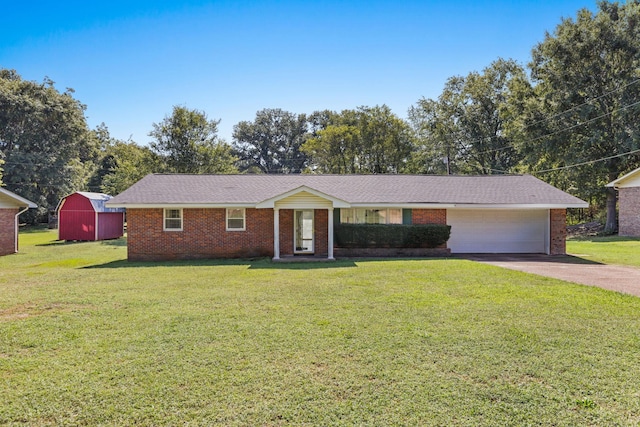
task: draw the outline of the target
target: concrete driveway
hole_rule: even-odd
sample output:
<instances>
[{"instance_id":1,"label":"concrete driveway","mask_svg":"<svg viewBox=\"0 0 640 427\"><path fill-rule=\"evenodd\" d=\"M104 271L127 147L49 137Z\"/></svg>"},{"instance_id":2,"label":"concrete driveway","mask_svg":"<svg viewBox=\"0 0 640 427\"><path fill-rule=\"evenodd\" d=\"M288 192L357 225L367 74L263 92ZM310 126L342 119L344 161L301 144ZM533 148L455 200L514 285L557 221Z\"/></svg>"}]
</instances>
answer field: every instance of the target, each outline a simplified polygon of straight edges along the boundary
<instances>
[{"instance_id":1,"label":"concrete driveway","mask_svg":"<svg viewBox=\"0 0 640 427\"><path fill-rule=\"evenodd\" d=\"M571 282L599 287L623 293L640 296L640 268L596 263L573 256L553 256L533 254L464 254L457 257L501 267L559 279Z\"/></svg>"}]
</instances>

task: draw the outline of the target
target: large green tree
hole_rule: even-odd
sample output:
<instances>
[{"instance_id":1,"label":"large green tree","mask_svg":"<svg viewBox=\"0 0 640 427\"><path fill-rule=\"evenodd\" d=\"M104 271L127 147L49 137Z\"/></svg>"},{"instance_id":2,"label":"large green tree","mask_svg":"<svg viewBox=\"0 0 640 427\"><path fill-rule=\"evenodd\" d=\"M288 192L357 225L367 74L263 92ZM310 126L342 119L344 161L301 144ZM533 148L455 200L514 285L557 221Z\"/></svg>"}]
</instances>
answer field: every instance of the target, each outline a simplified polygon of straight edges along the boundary
<instances>
[{"instance_id":1,"label":"large green tree","mask_svg":"<svg viewBox=\"0 0 640 427\"><path fill-rule=\"evenodd\" d=\"M123 141L111 137L106 126L102 124L92 131L99 144L101 156L97 163L97 169L91 177L88 186L91 191L98 191L113 195L116 195L128 188L146 175L152 173L163 171L165 167L162 159L148 147L139 145L132 141Z\"/></svg>"},{"instance_id":2,"label":"large green tree","mask_svg":"<svg viewBox=\"0 0 640 427\"><path fill-rule=\"evenodd\" d=\"M408 163L414 148L413 132L407 122L395 115L387 105L372 107L363 106L353 110L345 110L340 113L321 112L312 114L317 125L313 136L303 145L303 151L310 156L309 169L316 173L400 173L409 172Z\"/></svg>"},{"instance_id":3,"label":"large green tree","mask_svg":"<svg viewBox=\"0 0 640 427\"><path fill-rule=\"evenodd\" d=\"M534 48L530 65L533 87L523 86L521 92L513 98L511 108L514 116L519 118L519 124L511 130L520 142L519 149L526 156L525 163L532 172L540 171L540 176L588 200L597 202L606 199L607 215L605 231L612 232L617 228L616 213L616 192L612 189L605 189L604 185L629 170L640 165L638 155L625 155L640 148L640 104L640 2L629 0L626 4L599 2L596 14L586 9L580 10L575 19L565 19Z\"/></svg>"},{"instance_id":4,"label":"large green tree","mask_svg":"<svg viewBox=\"0 0 640 427\"><path fill-rule=\"evenodd\" d=\"M46 79L41 83L24 80L14 70L0 69L0 151L6 162L4 166L4 183L8 189L38 204L37 212L31 211L25 214L26 221L35 222L44 217L48 209L54 208L62 197L74 191L84 189L89 175L93 172L95 160L98 152L95 139L89 133L84 114L85 106L73 97L73 91L69 89L62 93L55 88L53 80Z\"/></svg>"},{"instance_id":5,"label":"large green tree","mask_svg":"<svg viewBox=\"0 0 640 427\"><path fill-rule=\"evenodd\" d=\"M247 172L270 173L299 173L306 167L307 157L300 149L308 136L308 125L306 115L290 113L281 109L264 109L257 112L254 122L244 121L240 122L234 126L233 135L233 145L239 157L240 169Z\"/></svg>"},{"instance_id":6,"label":"large green tree","mask_svg":"<svg viewBox=\"0 0 640 427\"><path fill-rule=\"evenodd\" d=\"M172 173L233 173L237 171L235 164L236 160L229 145L218 137L218 128L219 120L209 120L204 112L180 106L174 106L171 116L167 116L159 123L153 123L153 130L148 134L154 139L150 144L151 149L165 161L165 171Z\"/></svg>"},{"instance_id":7,"label":"large green tree","mask_svg":"<svg viewBox=\"0 0 640 427\"><path fill-rule=\"evenodd\" d=\"M523 68L513 60L498 59L481 72L471 72L465 77L452 77L446 82L444 90L437 100L423 98L409 110L409 118L418 136L419 147L413 159L413 168L423 173L450 173L489 174L510 172L518 163L519 157L510 140L505 134L505 122L508 118L504 113L509 95L514 85L522 84L527 78Z\"/></svg>"}]
</instances>

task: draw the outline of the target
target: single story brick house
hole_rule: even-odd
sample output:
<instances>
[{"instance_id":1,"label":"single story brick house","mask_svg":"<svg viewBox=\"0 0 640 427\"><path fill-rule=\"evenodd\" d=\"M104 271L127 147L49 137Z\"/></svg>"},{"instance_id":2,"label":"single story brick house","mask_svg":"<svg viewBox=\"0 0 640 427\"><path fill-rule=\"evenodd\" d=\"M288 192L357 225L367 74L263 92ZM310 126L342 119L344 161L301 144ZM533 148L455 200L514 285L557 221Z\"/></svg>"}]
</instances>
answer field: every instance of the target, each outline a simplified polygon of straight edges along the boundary
<instances>
[{"instance_id":1,"label":"single story brick house","mask_svg":"<svg viewBox=\"0 0 640 427\"><path fill-rule=\"evenodd\" d=\"M36 204L28 200L21 197L14 193L0 187L0 256L18 252L18 235L19 223L18 218L20 214L30 208L37 208Z\"/></svg>"},{"instance_id":2,"label":"single story brick house","mask_svg":"<svg viewBox=\"0 0 640 427\"><path fill-rule=\"evenodd\" d=\"M618 234L621 236L640 237L640 167L623 176L607 184L607 187L613 187L618 191L619 207L619 229Z\"/></svg>"},{"instance_id":3,"label":"single story brick house","mask_svg":"<svg viewBox=\"0 0 640 427\"><path fill-rule=\"evenodd\" d=\"M451 235L446 247L453 253L530 253L565 254L566 209L588 207L587 203L529 175L456 176L400 175L201 175L151 174L106 203L107 207L127 208L128 260L138 260L270 256L277 260L284 256L305 255L334 259L334 223L446 224L451 226Z\"/></svg>"}]
</instances>

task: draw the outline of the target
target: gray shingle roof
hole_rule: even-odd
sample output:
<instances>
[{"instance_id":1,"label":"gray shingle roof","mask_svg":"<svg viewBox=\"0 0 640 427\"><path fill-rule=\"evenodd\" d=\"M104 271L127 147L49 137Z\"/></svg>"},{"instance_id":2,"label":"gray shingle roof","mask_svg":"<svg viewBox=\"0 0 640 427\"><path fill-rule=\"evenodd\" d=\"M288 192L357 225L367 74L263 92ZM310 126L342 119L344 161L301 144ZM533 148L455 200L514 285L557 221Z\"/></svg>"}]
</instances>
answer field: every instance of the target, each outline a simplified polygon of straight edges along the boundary
<instances>
[{"instance_id":1,"label":"gray shingle roof","mask_svg":"<svg viewBox=\"0 0 640 427\"><path fill-rule=\"evenodd\" d=\"M486 205L500 204L549 205L569 207L586 207L587 203L529 175L449 176L421 175L203 175L151 174L108 202L107 206L229 204L255 204L304 186L352 204L453 204Z\"/></svg>"}]
</instances>

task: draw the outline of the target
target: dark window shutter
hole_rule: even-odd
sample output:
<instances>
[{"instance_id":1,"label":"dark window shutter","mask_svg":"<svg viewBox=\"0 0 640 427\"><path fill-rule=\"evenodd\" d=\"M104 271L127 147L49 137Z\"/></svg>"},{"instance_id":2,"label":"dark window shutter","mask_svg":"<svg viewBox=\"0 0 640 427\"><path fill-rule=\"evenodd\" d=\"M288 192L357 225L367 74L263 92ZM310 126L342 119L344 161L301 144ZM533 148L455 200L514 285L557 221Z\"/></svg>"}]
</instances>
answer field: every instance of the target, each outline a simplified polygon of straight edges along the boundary
<instances>
[{"instance_id":1,"label":"dark window shutter","mask_svg":"<svg viewBox=\"0 0 640 427\"><path fill-rule=\"evenodd\" d=\"M405 225L411 225L412 223L412 209L403 209L402 212L402 216L403 218L402 223Z\"/></svg>"}]
</instances>

